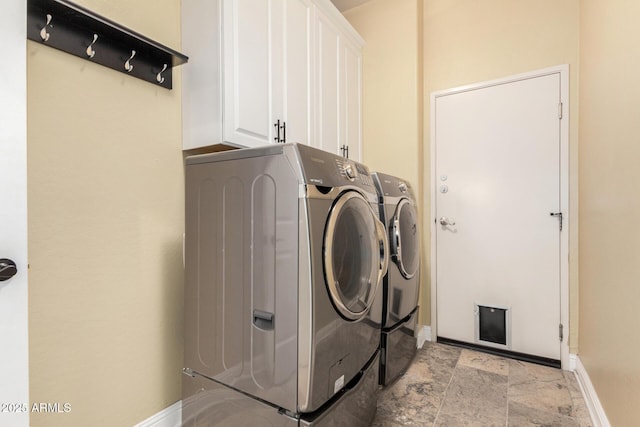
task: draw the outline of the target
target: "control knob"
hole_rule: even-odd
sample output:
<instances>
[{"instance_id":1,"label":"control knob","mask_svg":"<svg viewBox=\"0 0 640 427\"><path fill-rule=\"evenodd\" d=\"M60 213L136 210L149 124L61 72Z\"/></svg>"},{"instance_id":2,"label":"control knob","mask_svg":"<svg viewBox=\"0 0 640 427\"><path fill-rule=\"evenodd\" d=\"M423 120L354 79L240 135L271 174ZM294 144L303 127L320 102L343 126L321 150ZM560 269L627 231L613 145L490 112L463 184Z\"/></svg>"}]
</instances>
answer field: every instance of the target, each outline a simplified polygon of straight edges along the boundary
<instances>
[{"instance_id":1,"label":"control knob","mask_svg":"<svg viewBox=\"0 0 640 427\"><path fill-rule=\"evenodd\" d=\"M351 164L346 164L344 167L344 171L345 175L349 180L353 181L356 177L356 172L352 166Z\"/></svg>"}]
</instances>

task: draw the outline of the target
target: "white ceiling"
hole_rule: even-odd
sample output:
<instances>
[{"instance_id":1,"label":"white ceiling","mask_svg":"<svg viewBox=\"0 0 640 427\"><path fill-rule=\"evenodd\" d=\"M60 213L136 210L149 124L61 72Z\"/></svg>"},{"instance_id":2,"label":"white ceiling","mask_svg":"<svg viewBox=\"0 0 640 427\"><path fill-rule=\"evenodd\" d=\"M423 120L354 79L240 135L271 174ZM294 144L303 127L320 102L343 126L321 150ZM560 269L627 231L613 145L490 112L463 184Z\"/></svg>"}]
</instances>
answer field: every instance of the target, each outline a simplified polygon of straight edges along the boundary
<instances>
[{"instance_id":1,"label":"white ceiling","mask_svg":"<svg viewBox=\"0 0 640 427\"><path fill-rule=\"evenodd\" d=\"M370 0L331 0L338 9L342 12L344 11L360 5Z\"/></svg>"}]
</instances>

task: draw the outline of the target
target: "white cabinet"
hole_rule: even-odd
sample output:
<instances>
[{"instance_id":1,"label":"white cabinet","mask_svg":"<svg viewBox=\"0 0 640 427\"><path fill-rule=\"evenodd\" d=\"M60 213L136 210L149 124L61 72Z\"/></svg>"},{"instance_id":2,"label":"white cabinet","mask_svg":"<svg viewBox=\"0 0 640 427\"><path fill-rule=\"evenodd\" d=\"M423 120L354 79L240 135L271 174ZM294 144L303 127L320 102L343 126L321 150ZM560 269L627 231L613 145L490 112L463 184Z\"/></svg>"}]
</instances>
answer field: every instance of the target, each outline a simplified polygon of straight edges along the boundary
<instances>
[{"instance_id":1,"label":"white cabinet","mask_svg":"<svg viewBox=\"0 0 640 427\"><path fill-rule=\"evenodd\" d=\"M284 40L284 44L286 49L284 74L281 76L285 92L283 114L286 125L286 141L311 144L313 137L313 129L315 113L315 108L312 102L313 84L315 77L315 56L313 52L315 9L312 0L284 0L286 4L286 23L284 27L287 29Z\"/></svg>"},{"instance_id":2,"label":"white cabinet","mask_svg":"<svg viewBox=\"0 0 640 427\"><path fill-rule=\"evenodd\" d=\"M330 152L338 152L341 146L339 125L341 108L340 107L340 88L339 84L340 78L340 33L336 27L326 15L318 12L317 23L317 41L316 45L318 58L316 104L318 109L317 116L317 126L316 137L313 145Z\"/></svg>"},{"instance_id":3,"label":"white cabinet","mask_svg":"<svg viewBox=\"0 0 640 427\"><path fill-rule=\"evenodd\" d=\"M362 88L362 47L343 39L342 50L341 48L342 62L340 81L341 83L341 104L342 108L341 117L341 146L347 150L347 157L360 161L362 160L362 102L361 98Z\"/></svg>"},{"instance_id":4,"label":"white cabinet","mask_svg":"<svg viewBox=\"0 0 640 427\"><path fill-rule=\"evenodd\" d=\"M183 149L191 149L223 143L239 146L257 146L286 140L309 143L311 136L311 79L312 73L310 52L313 30L313 4L310 0L182 0L182 48L189 52L189 67L183 68Z\"/></svg>"},{"instance_id":5,"label":"white cabinet","mask_svg":"<svg viewBox=\"0 0 640 427\"><path fill-rule=\"evenodd\" d=\"M243 146L254 146L283 141L308 143L310 139L310 91L311 79L310 52L312 32L312 4L310 0L223 0L223 67L224 109L223 140Z\"/></svg>"},{"instance_id":6,"label":"white cabinet","mask_svg":"<svg viewBox=\"0 0 640 427\"><path fill-rule=\"evenodd\" d=\"M201 0L182 0L182 49L188 53L189 61L182 70L182 110L183 149L192 149L221 143L223 139L222 121L223 101L222 78L222 0L211 1Z\"/></svg>"},{"instance_id":7,"label":"white cabinet","mask_svg":"<svg viewBox=\"0 0 640 427\"><path fill-rule=\"evenodd\" d=\"M339 26L340 20L331 15L332 10L317 10L317 36L316 51L318 56L317 93L318 119L315 146L357 160L361 160L361 122L362 50L363 42L355 32L350 32Z\"/></svg>"},{"instance_id":8,"label":"white cabinet","mask_svg":"<svg viewBox=\"0 0 640 427\"><path fill-rule=\"evenodd\" d=\"M183 49L191 58L183 73L183 149L198 148L222 143L248 147L280 142L301 142L341 153L340 146L349 145L351 158L359 158L360 142L360 90L362 41L335 7L327 0L182 0L182 15ZM332 41L321 42L323 36Z\"/></svg>"},{"instance_id":9,"label":"white cabinet","mask_svg":"<svg viewBox=\"0 0 640 427\"><path fill-rule=\"evenodd\" d=\"M271 10L275 2L261 0L223 0L222 38L224 42L222 47L223 81L223 140L245 146L263 145L271 142L272 134L272 115L279 115L281 93L277 90L279 82L277 78L279 61L271 61L271 56L276 57L281 54L278 50L282 32L270 22Z\"/></svg>"}]
</instances>

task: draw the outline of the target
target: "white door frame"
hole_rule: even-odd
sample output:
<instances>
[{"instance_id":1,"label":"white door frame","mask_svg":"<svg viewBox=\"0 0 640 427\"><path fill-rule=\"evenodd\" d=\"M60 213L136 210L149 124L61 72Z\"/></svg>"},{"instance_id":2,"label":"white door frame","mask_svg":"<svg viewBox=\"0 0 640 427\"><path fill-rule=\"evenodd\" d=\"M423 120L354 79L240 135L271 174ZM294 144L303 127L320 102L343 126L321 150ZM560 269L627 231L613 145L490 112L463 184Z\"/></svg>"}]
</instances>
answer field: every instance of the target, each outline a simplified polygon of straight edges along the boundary
<instances>
[{"instance_id":1,"label":"white door frame","mask_svg":"<svg viewBox=\"0 0 640 427\"><path fill-rule=\"evenodd\" d=\"M564 336L561 345L561 364L563 369L569 369L569 263L569 170L569 65L565 64L489 81L473 84L431 93L430 134L430 154L431 158L430 185L425 187L429 194L431 206L429 221L431 233L430 241L431 255L430 289L431 293L431 338L434 342L437 338L437 304L436 259L437 255L436 240L436 189L437 179L435 175L436 167L435 142L435 104L437 98L458 93L539 77L555 74L560 74L560 97L562 104L562 118L560 124L560 207L563 214L563 231L560 235L560 318L563 326Z\"/></svg>"},{"instance_id":2,"label":"white door frame","mask_svg":"<svg viewBox=\"0 0 640 427\"><path fill-rule=\"evenodd\" d=\"M15 262L18 270L16 275L0 284L0 340L2 347L0 354L0 403L4 405L0 410L0 426L29 426L28 307L27 212L27 130L26 125L27 105L26 77L26 0L11 0L4 3L3 12L0 16L0 35L6 60L0 72L0 92L2 96L0 103L0 181L3 185L0 207L0 258L8 258Z\"/></svg>"}]
</instances>

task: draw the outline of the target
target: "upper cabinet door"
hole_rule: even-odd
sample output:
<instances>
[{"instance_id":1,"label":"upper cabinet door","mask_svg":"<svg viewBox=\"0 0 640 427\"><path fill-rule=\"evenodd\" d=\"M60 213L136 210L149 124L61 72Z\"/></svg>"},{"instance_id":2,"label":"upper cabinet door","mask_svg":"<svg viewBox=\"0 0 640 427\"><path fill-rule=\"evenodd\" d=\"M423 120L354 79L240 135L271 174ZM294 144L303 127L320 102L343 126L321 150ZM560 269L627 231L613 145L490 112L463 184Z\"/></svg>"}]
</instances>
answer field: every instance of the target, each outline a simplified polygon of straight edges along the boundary
<instances>
[{"instance_id":1,"label":"upper cabinet door","mask_svg":"<svg viewBox=\"0 0 640 427\"><path fill-rule=\"evenodd\" d=\"M284 69L282 86L284 91L282 110L284 114L283 119L286 124L286 142L294 142L310 144L312 140L314 111L312 103L313 95L312 82L314 78L314 58L311 53L314 43L314 29L315 9L311 0L284 0L284 54L282 58Z\"/></svg>"},{"instance_id":2,"label":"upper cabinet door","mask_svg":"<svg viewBox=\"0 0 640 427\"><path fill-rule=\"evenodd\" d=\"M362 152L362 122L361 118L362 110L361 100L362 86L362 57L361 48L352 43L348 40L343 38L343 43L341 51L342 55L342 66L340 72L340 84L342 113L341 140L348 148L348 157L361 162Z\"/></svg>"},{"instance_id":3,"label":"upper cabinet door","mask_svg":"<svg viewBox=\"0 0 640 427\"><path fill-rule=\"evenodd\" d=\"M316 114L316 140L313 146L360 161L361 157L361 101L362 79L362 47L364 43L343 16L334 14L335 10L320 6L318 1L316 47L317 66L316 89L317 87L316 103L318 110Z\"/></svg>"},{"instance_id":4,"label":"upper cabinet door","mask_svg":"<svg viewBox=\"0 0 640 427\"><path fill-rule=\"evenodd\" d=\"M223 143L244 147L251 147L280 142L295 142L313 145L331 152L342 154L341 147L349 144L351 157L359 160L359 145L353 143L360 140L360 124L346 123L360 119L360 50L363 42L329 0L182 0L182 19L183 49L191 58L183 73L183 148L190 149ZM357 76L355 83L351 83L353 76Z\"/></svg>"},{"instance_id":5,"label":"upper cabinet door","mask_svg":"<svg viewBox=\"0 0 640 427\"><path fill-rule=\"evenodd\" d=\"M223 4L224 122L223 141L243 146L257 146L271 143L286 142L309 143L311 136L311 51L313 32L313 3L309 0L224 0Z\"/></svg>"},{"instance_id":6,"label":"upper cabinet door","mask_svg":"<svg viewBox=\"0 0 640 427\"><path fill-rule=\"evenodd\" d=\"M317 67L317 93L316 104L318 109L317 114L317 128L315 146L329 152L342 154L340 148L342 143L340 132L340 115L341 111L339 78L340 74L340 51L341 37L337 28L324 13L318 10L317 25L317 40L316 49L318 62Z\"/></svg>"},{"instance_id":7,"label":"upper cabinet door","mask_svg":"<svg viewBox=\"0 0 640 427\"><path fill-rule=\"evenodd\" d=\"M272 107L273 103L272 97L279 91L272 84L280 85L280 79L274 80L275 75L282 76L282 71L273 68L280 66L279 62L269 60L282 44L282 34L281 27L272 25L273 7L282 1L248 0L223 0L223 39L224 95L223 140L245 146L255 146L267 144L273 141Z\"/></svg>"}]
</instances>

